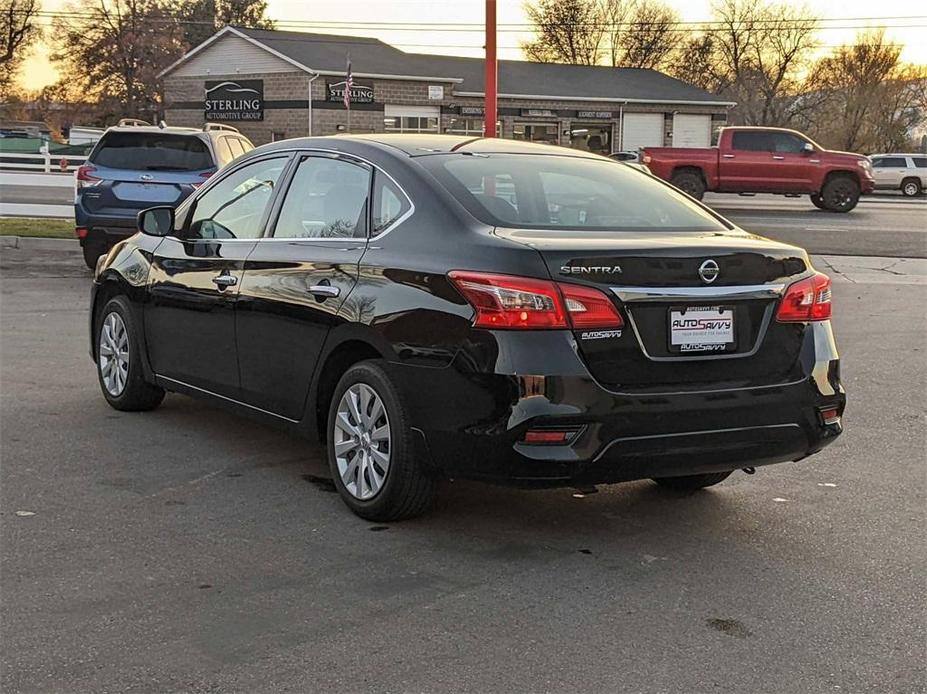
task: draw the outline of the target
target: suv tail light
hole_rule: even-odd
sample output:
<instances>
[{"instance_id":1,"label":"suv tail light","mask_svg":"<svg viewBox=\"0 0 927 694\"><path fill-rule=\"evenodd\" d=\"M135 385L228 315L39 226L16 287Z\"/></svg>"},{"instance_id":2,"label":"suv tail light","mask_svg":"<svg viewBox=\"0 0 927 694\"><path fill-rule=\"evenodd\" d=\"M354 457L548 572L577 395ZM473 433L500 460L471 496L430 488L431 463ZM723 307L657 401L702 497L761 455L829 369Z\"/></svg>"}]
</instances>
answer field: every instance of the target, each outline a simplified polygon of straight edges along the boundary
<instances>
[{"instance_id":1,"label":"suv tail light","mask_svg":"<svg viewBox=\"0 0 927 694\"><path fill-rule=\"evenodd\" d=\"M95 186L101 183L101 179L92 175L96 170L94 166L90 165L81 165L76 171L76 185L78 189Z\"/></svg>"},{"instance_id":2,"label":"suv tail light","mask_svg":"<svg viewBox=\"0 0 927 694\"><path fill-rule=\"evenodd\" d=\"M505 329L525 329L614 328L623 326L623 320L607 296L597 289L576 285L555 283L551 281L503 275L462 271L451 271L449 278L475 310L474 327Z\"/></svg>"},{"instance_id":3,"label":"suv tail light","mask_svg":"<svg viewBox=\"0 0 927 694\"><path fill-rule=\"evenodd\" d=\"M198 188L206 182L205 180L212 176L214 172L206 172L199 174L199 177L205 179L200 182L194 182L191 184L194 189Z\"/></svg>"},{"instance_id":4,"label":"suv tail light","mask_svg":"<svg viewBox=\"0 0 927 694\"><path fill-rule=\"evenodd\" d=\"M776 317L779 322L799 322L829 320L832 314L831 293L831 279L822 273L817 273L810 277L796 282L788 287L782 299Z\"/></svg>"}]
</instances>

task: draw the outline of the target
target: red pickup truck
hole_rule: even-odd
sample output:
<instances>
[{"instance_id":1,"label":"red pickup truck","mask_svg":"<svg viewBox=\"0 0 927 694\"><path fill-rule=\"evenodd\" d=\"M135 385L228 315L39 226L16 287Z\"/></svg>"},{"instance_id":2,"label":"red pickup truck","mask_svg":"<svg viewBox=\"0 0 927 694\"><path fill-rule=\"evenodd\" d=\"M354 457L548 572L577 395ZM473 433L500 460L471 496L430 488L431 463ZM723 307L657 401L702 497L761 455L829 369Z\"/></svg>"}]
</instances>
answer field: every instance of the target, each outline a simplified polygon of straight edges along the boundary
<instances>
[{"instance_id":1,"label":"red pickup truck","mask_svg":"<svg viewBox=\"0 0 927 694\"><path fill-rule=\"evenodd\" d=\"M802 134L793 130L763 127L728 127L721 130L717 147L708 148L643 148L640 159L656 175L697 199L701 199L705 191L728 193L772 193L793 196L809 194L812 203L818 208L836 212L848 212L855 207L861 194L871 193L875 185L870 159L860 154L825 150Z\"/></svg>"}]
</instances>

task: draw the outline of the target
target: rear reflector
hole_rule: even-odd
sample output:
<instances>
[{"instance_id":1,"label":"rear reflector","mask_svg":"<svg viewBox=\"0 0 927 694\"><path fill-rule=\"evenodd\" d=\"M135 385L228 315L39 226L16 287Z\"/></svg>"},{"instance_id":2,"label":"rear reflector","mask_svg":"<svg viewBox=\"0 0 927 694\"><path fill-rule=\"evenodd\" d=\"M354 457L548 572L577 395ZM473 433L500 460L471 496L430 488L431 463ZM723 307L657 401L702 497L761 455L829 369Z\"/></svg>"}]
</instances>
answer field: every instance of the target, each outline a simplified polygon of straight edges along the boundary
<instances>
[{"instance_id":1,"label":"rear reflector","mask_svg":"<svg viewBox=\"0 0 927 694\"><path fill-rule=\"evenodd\" d=\"M835 406L830 408L824 408L820 410L821 419L824 425L832 425L840 422L840 416L839 411Z\"/></svg>"},{"instance_id":2,"label":"rear reflector","mask_svg":"<svg viewBox=\"0 0 927 694\"><path fill-rule=\"evenodd\" d=\"M829 320L832 314L831 293L831 279L822 273L817 273L810 277L796 282L788 287L781 301L777 314L777 320L781 322L799 322Z\"/></svg>"},{"instance_id":3,"label":"rear reflector","mask_svg":"<svg viewBox=\"0 0 927 694\"><path fill-rule=\"evenodd\" d=\"M84 239L88 233L88 229L81 227L75 227L75 233L76 237L80 239Z\"/></svg>"},{"instance_id":4,"label":"rear reflector","mask_svg":"<svg viewBox=\"0 0 927 694\"><path fill-rule=\"evenodd\" d=\"M623 320L607 295L594 288L568 284L560 284L547 280L465 271L451 271L449 278L475 310L473 325L477 327L501 329L525 329L614 328L623 326Z\"/></svg>"},{"instance_id":5,"label":"rear reflector","mask_svg":"<svg viewBox=\"0 0 927 694\"><path fill-rule=\"evenodd\" d=\"M560 430L539 429L535 430L528 430L525 435L524 440L525 444L564 444L570 442L576 434L579 429Z\"/></svg>"}]
</instances>

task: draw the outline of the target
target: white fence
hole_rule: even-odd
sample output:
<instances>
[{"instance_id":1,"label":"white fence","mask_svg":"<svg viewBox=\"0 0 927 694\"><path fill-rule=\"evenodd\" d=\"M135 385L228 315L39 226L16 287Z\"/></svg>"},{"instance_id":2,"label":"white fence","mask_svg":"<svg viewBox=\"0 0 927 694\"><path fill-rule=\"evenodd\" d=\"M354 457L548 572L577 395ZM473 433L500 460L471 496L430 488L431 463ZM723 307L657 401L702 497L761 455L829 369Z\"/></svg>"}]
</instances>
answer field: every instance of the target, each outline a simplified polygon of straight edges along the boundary
<instances>
[{"instance_id":1,"label":"white fence","mask_svg":"<svg viewBox=\"0 0 927 694\"><path fill-rule=\"evenodd\" d=\"M46 173L60 172L65 173L73 171L88 159L86 155L59 154L50 152L45 146L39 153L12 153L0 152L0 170L21 170L38 171ZM16 161L6 161L11 159Z\"/></svg>"}]
</instances>

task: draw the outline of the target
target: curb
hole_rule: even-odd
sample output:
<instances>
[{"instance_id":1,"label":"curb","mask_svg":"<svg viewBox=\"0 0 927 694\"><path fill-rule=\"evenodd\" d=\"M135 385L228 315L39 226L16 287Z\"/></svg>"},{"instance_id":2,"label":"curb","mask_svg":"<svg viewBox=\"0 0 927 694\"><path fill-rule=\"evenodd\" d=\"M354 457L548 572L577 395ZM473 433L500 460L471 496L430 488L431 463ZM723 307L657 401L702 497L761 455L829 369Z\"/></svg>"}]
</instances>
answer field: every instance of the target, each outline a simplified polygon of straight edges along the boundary
<instances>
[{"instance_id":1,"label":"curb","mask_svg":"<svg viewBox=\"0 0 927 694\"><path fill-rule=\"evenodd\" d=\"M12 236L0 236L0 248L9 249L55 250L58 251L80 251L80 245L78 239L66 239Z\"/></svg>"}]
</instances>

